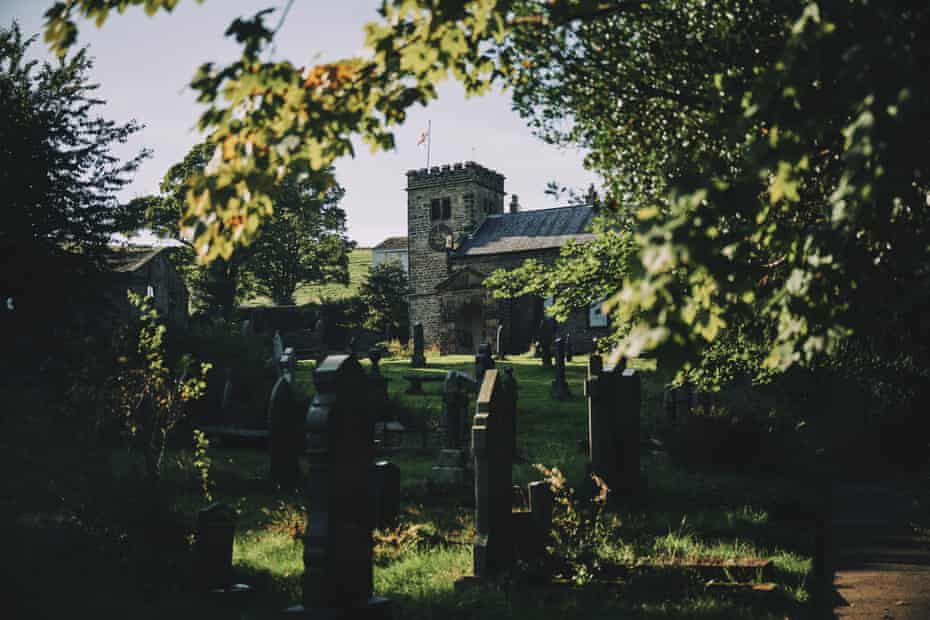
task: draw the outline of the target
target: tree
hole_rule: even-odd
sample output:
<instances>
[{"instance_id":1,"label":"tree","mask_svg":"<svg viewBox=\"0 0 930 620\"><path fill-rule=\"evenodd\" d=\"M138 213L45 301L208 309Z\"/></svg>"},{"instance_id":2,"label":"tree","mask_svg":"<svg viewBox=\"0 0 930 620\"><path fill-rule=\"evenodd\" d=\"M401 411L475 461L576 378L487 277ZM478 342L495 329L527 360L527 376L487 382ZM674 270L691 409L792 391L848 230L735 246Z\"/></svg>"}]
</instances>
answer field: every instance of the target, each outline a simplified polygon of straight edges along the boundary
<instances>
[{"instance_id":1,"label":"tree","mask_svg":"<svg viewBox=\"0 0 930 620\"><path fill-rule=\"evenodd\" d=\"M654 350L685 365L702 349L751 317L774 327L771 335L761 334L771 369L816 363L857 339L863 346L893 353L898 346L920 369L927 366L928 327L919 310L927 305L930 244L926 147L928 98L926 33L930 8L916 0L879 3L851 0L815 2L679 2L494 0L454 3L385 1L381 21L366 27L372 55L305 68L261 61L260 52L275 34L263 24L264 13L233 23L228 32L244 45L241 59L224 68L204 64L192 84L209 107L200 120L224 151L216 170L190 181L186 224L195 227L202 256L228 255L239 241L247 242L258 228L249 216L270 212L268 191L281 171L296 165L321 169L351 150L350 135L357 134L382 149L392 146L391 125L403 121L407 107L434 99L436 82L452 74L471 93L481 93L497 80L514 88L517 107L548 137L589 147L588 165L605 175L608 204L630 204L636 217L637 259L627 275L618 272L609 304L620 324L632 325L616 353L631 356ZM82 0L57 4L48 12L47 37L62 51L75 39L74 10L103 21L109 8L144 3L140 0ZM177 0L145 1L147 9L172 8Z\"/></svg>"},{"instance_id":2,"label":"tree","mask_svg":"<svg viewBox=\"0 0 930 620\"><path fill-rule=\"evenodd\" d=\"M26 59L33 39L24 38L17 23L7 28L0 28L0 99L4 108L0 120L0 185L3 189L3 215L0 229L0 297L4 305L0 327L14 373L31 366L25 361L48 352L42 338L61 340L62 331L78 320L76 308L99 303L99 279L107 245L114 233L127 231L133 214L119 204L116 195L148 153L143 151L127 161L121 161L110 152L141 128L133 121L121 125L96 115L102 101L94 97L95 86L87 81L92 63L85 48L53 64Z\"/></svg>"},{"instance_id":3,"label":"tree","mask_svg":"<svg viewBox=\"0 0 930 620\"><path fill-rule=\"evenodd\" d=\"M359 295L367 313L363 326L369 329L381 331L388 337L406 331L409 326L407 297L409 290L407 274L402 265L396 262L387 262L371 267L366 280L360 287Z\"/></svg>"},{"instance_id":4,"label":"tree","mask_svg":"<svg viewBox=\"0 0 930 620\"><path fill-rule=\"evenodd\" d=\"M197 264L193 242L179 224L185 209L186 183L190 177L201 173L210 164L215 148L206 141L193 147L184 158L169 169L160 185L160 195L137 198L134 211L146 214L137 224L150 228L155 234L176 240L187 249L179 254L178 265L195 295L195 305L201 311L218 311L226 317L236 306L236 301L257 293L268 295L278 304L291 304L296 287L300 282L348 282L348 251L351 245L345 236L345 212L339 205L345 190L336 183L331 170L289 175L272 191L271 198L275 208L274 214L264 219L254 242L227 258L220 257L207 264Z\"/></svg>"}]
</instances>

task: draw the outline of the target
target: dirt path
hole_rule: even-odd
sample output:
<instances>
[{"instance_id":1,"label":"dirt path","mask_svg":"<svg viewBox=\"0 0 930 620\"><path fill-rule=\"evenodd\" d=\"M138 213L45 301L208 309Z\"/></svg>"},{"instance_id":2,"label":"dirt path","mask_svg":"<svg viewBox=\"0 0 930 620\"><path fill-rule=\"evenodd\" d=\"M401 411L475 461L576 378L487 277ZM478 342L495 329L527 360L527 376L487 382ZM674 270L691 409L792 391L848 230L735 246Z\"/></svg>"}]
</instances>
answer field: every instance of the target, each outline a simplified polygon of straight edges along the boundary
<instances>
[{"instance_id":1,"label":"dirt path","mask_svg":"<svg viewBox=\"0 0 930 620\"><path fill-rule=\"evenodd\" d=\"M903 485L887 484L846 484L834 487L833 495L834 577L835 603L834 612L838 618L851 619L930 620L930 545L916 535L909 524L913 513L912 497Z\"/></svg>"}]
</instances>

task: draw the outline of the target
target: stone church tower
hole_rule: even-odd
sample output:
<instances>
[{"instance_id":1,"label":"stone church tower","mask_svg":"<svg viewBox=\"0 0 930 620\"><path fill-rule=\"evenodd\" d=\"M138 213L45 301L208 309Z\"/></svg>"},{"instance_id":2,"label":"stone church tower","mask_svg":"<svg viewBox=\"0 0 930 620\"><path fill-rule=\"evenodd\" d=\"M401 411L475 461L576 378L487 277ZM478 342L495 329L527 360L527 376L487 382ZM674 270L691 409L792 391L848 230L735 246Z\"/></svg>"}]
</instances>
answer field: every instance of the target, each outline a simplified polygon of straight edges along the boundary
<instances>
[{"instance_id":1,"label":"stone church tower","mask_svg":"<svg viewBox=\"0 0 930 620\"><path fill-rule=\"evenodd\" d=\"M434 343L439 339L442 313L441 301L436 292L436 286L450 277L453 251L458 249L466 238L479 227L488 215L499 215L504 213L504 176L470 161L407 172L407 196L409 275L411 288L409 305L411 323L422 322L426 343Z\"/></svg>"}]
</instances>

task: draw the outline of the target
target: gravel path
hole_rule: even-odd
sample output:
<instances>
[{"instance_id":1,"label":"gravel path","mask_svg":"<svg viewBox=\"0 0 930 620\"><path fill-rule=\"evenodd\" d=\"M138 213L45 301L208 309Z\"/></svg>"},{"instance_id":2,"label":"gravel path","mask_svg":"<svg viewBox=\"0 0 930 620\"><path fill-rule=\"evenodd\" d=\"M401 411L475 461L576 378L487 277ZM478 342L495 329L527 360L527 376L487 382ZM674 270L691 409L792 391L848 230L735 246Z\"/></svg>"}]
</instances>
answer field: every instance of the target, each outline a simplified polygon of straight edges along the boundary
<instances>
[{"instance_id":1,"label":"gravel path","mask_svg":"<svg viewBox=\"0 0 930 620\"><path fill-rule=\"evenodd\" d=\"M914 508L910 495L904 485L845 484L835 487L833 493L833 510L835 614L837 618L849 619L930 620L930 545L916 536L910 525Z\"/></svg>"}]
</instances>

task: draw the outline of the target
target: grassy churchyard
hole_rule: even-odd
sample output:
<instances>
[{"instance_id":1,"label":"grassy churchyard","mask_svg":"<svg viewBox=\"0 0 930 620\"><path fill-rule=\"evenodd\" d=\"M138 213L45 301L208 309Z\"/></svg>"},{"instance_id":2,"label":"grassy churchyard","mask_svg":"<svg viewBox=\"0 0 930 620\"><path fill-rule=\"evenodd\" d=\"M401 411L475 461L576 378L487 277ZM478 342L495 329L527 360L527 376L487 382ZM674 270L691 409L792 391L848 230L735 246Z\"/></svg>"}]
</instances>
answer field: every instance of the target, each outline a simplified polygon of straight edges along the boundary
<instances>
[{"instance_id":1,"label":"grassy churchyard","mask_svg":"<svg viewBox=\"0 0 930 620\"><path fill-rule=\"evenodd\" d=\"M518 567L494 588L455 592L454 581L472 573L472 537L474 533L474 503L468 491L453 492L436 489L428 481L436 450L411 449L388 456L401 470L401 516L396 530L375 531L374 590L394 601L396 618L560 618L564 617L729 618L779 618L798 615L807 599L813 541L809 524L777 520L778 507L806 501L804 489L795 481L689 471L673 465L663 451L645 446L641 462L648 486L640 498L610 510L598 510L593 503L581 501L573 518L556 508L556 527L575 534L556 549L558 572L543 579L528 567ZM262 447L214 443L208 451L213 498L231 504L239 512L234 551L235 580L251 584L256 590L243 618L273 617L276 610L300 600L303 567L301 535L306 522L306 502L301 492L276 490L268 481L268 455ZM577 356L566 368L572 399L559 403L548 396L552 370L543 370L538 359L522 356L498 363L498 368L512 366L519 383L517 450L523 461L513 466L513 484L522 486L543 476L533 464L559 468L570 486L581 484L587 459L578 442L586 435L587 414L583 386L587 363ZM412 425L418 415L429 430L439 417L441 383L424 383L426 395L408 396L402 375L413 372L443 376L447 370L473 371L473 358L465 356L429 357L427 368L412 372L408 359L384 359L381 364L395 411ZM175 513L187 516L190 529L197 510L205 503L189 449L170 452L164 472L165 496L176 497ZM643 434L655 428L664 380L646 364L639 364L643 379ZM299 362L297 377L298 388L311 396L313 362ZM726 561L772 560L765 569L725 568ZM406 439L415 446L422 440L417 432ZM155 606L165 610L164 599Z\"/></svg>"}]
</instances>

